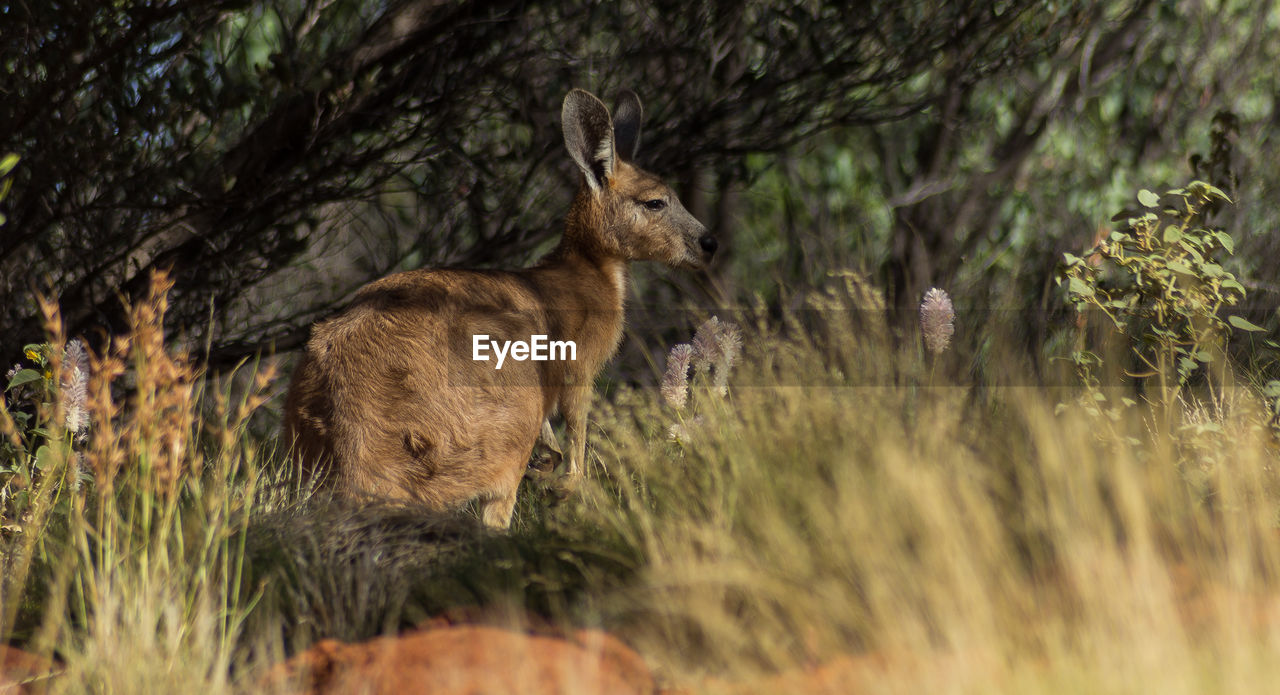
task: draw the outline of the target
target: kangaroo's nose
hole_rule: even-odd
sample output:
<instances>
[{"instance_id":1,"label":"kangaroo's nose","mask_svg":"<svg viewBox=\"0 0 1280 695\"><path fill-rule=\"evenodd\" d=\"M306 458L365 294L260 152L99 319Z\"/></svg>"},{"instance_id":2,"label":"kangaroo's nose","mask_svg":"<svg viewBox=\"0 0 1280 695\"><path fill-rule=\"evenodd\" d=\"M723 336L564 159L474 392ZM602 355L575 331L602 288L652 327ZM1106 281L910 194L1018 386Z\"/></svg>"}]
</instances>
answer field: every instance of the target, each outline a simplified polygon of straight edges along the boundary
<instances>
[{"instance_id":1,"label":"kangaroo's nose","mask_svg":"<svg viewBox=\"0 0 1280 695\"><path fill-rule=\"evenodd\" d=\"M699 245L709 258L718 249L718 242L712 235L707 234L699 238Z\"/></svg>"}]
</instances>

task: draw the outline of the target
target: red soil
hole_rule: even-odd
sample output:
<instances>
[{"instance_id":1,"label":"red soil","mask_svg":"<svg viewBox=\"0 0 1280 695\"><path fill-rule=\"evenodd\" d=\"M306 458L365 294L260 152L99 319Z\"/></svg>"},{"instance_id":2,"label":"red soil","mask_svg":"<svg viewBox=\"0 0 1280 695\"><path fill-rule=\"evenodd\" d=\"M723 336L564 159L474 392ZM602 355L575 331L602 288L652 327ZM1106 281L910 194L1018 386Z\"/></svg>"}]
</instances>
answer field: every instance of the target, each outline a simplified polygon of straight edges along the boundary
<instances>
[{"instance_id":1,"label":"red soil","mask_svg":"<svg viewBox=\"0 0 1280 695\"><path fill-rule=\"evenodd\" d=\"M61 670L61 666L56 662L7 645L0 645L0 693L7 695L34 695L45 692L49 679Z\"/></svg>"},{"instance_id":2,"label":"red soil","mask_svg":"<svg viewBox=\"0 0 1280 695\"><path fill-rule=\"evenodd\" d=\"M484 626L453 626L406 633L397 638L384 637L358 644L344 644L331 640L322 641L274 670L268 679L277 687L291 683L305 693L355 695L429 693L433 695L566 694L654 695L655 687L651 672L640 656L613 637L597 630L580 630L568 639Z\"/></svg>"}]
</instances>

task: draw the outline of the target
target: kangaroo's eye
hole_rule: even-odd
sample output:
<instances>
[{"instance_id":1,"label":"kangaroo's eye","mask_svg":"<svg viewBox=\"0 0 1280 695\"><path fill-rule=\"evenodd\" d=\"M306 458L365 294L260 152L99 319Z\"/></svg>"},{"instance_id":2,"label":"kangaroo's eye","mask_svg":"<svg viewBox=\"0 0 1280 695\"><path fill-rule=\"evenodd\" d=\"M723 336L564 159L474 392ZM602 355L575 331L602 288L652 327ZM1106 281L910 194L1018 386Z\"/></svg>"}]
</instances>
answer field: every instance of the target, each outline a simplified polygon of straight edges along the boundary
<instances>
[{"instance_id":1,"label":"kangaroo's eye","mask_svg":"<svg viewBox=\"0 0 1280 695\"><path fill-rule=\"evenodd\" d=\"M665 208L667 204L663 199L650 199L642 202L642 205L647 209L651 211L659 211Z\"/></svg>"}]
</instances>

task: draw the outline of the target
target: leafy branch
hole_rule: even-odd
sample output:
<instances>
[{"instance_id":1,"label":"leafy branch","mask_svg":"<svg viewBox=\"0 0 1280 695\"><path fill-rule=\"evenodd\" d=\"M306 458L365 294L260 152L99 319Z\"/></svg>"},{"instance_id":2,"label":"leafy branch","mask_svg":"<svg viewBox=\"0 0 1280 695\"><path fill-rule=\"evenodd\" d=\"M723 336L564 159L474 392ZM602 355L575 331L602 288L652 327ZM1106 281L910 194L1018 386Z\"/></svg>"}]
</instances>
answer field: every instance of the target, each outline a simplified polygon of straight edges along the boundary
<instances>
[{"instance_id":1,"label":"leafy branch","mask_svg":"<svg viewBox=\"0 0 1280 695\"><path fill-rule=\"evenodd\" d=\"M1226 193L1209 183L1194 180L1184 188L1170 189L1161 195L1144 189L1137 194L1138 208L1121 211L1111 219L1124 225L1100 241L1085 257L1067 253L1055 281L1066 284L1069 300L1079 313L1096 309L1125 340L1138 368L1125 374L1144 382L1154 378L1160 404L1169 405L1202 369L1216 363L1225 369L1225 340L1232 328L1251 332L1264 330L1239 316L1222 317L1222 308L1237 305L1247 294L1241 282L1222 265L1221 259L1234 253L1234 241L1226 231L1206 225L1205 218L1218 204L1232 202ZM1081 331L1072 359L1086 386L1097 387L1096 369L1103 360L1087 345L1086 331Z\"/></svg>"}]
</instances>

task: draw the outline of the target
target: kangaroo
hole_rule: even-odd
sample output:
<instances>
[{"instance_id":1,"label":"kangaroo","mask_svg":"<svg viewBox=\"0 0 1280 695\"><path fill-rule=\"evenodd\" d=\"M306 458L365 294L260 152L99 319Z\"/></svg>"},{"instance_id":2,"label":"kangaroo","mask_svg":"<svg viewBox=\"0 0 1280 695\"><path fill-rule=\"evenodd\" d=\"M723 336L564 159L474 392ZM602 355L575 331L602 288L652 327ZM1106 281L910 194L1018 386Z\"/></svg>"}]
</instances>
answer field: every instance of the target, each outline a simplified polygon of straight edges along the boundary
<instances>
[{"instance_id":1,"label":"kangaroo","mask_svg":"<svg viewBox=\"0 0 1280 695\"><path fill-rule=\"evenodd\" d=\"M613 118L599 98L576 88L562 102L562 130L567 150L581 173L581 185L567 213L562 239L556 248L533 267L520 270L421 269L393 274L363 287L346 310L315 325L292 380L287 398L284 432L302 469L339 495L411 501L436 509L452 509L478 499L483 523L494 528L508 528L520 483L535 442L550 431L543 424L557 410L563 415L570 444L566 463L570 482L582 476L593 381L621 343L629 261L656 260L673 267L705 268L718 244L658 177L632 164L640 140L642 104L633 91L622 92Z\"/></svg>"}]
</instances>

